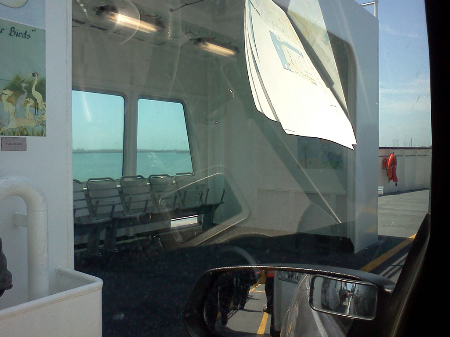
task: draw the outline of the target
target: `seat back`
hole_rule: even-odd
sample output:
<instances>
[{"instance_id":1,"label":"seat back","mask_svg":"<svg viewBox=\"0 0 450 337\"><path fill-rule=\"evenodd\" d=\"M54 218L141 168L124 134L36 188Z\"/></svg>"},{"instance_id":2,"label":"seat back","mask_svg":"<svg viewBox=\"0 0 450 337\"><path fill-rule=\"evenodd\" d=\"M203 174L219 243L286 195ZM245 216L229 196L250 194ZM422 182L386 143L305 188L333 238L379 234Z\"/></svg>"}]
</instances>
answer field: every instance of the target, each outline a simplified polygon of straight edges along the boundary
<instances>
[{"instance_id":1,"label":"seat back","mask_svg":"<svg viewBox=\"0 0 450 337\"><path fill-rule=\"evenodd\" d=\"M92 204L93 214L98 218L124 216L122 203L116 181L113 179L108 177L106 178L92 178L87 181L86 185L89 197Z\"/></svg>"},{"instance_id":2,"label":"seat back","mask_svg":"<svg viewBox=\"0 0 450 337\"><path fill-rule=\"evenodd\" d=\"M195 181L191 173L177 173L174 178L175 184L179 193L180 201L181 208L192 208L199 207L202 203L203 191L199 187L199 186Z\"/></svg>"},{"instance_id":3,"label":"seat back","mask_svg":"<svg viewBox=\"0 0 450 337\"><path fill-rule=\"evenodd\" d=\"M157 175L150 175L148 179L152 189L155 194L156 197L172 192L176 189L174 183L174 177L170 176L166 174L161 174Z\"/></svg>"},{"instance_id":4,"label":"seat back","mask_svg":"<svg viewBox=\"0 0 450 337\"><path fill-rule=\"evenodd\" d=\"M219 204L223 203L223 201L225 193L225 189L221 188L208 188L204 196L204 201L203 199L204 204L212 205Z\"/></svg>"},{"instance_id":5,"label":"seat back","mask_svg":"<svg viewBox=\"0 0 450 337\"><path fill-rule=\"evenodd\" d=\"M91 221L91 211L88 206L87 197L82 184L79 180L73 179L73 210L74 222L75 224L80 223L85 223Z\"/></svg>"},{"instance_id":6,"label":"seat back","mask_svg":"<svg viewBox=\"0 0 450 337\"><path fill-rule=\"evenodd\" d=\"M120 179L120 183L122 194L122 198L125 208L126 213L130 215L140 213L150 213L154 208L154 196L152 191L149 185L148 180L141 175L135 176L125 176Z\"/></svg>"},{"instance_id":7,"label":"seat back","mask_svg":"<svg viewBox=\"0 0 450 337\"><path fill-rule=\"evenodd\" d=\"M178 207L177 202L179 199L179 195L173 177L166 174L162 174L158 175L150 175L148 179L152 190L155 196L158 208L163 211L172 211Z\"/></svg>"}]
</instances>

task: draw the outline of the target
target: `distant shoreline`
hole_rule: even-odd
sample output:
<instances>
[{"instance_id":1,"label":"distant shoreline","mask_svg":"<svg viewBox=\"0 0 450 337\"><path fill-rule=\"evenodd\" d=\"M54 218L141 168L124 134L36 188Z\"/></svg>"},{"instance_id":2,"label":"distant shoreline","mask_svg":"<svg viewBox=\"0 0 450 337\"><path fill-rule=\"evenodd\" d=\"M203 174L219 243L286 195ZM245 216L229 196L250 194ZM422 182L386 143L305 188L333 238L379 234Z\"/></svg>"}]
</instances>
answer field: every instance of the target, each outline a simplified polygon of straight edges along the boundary
<instances>
[{"instance_id":1,"label":"distant shoreline","mask_svg":"<svg viewBox=\"0 0 450 337\"><path fill-rule=\"evenodd\" d=\"M114 149L105 149L91 150L78 149L71 151L74 153L122 153L123 151L124 150ZM187 150L177 150L173 149L175 150L137 150L138 153L189 153L189 151Z\"/></svg>"}]
</instances>

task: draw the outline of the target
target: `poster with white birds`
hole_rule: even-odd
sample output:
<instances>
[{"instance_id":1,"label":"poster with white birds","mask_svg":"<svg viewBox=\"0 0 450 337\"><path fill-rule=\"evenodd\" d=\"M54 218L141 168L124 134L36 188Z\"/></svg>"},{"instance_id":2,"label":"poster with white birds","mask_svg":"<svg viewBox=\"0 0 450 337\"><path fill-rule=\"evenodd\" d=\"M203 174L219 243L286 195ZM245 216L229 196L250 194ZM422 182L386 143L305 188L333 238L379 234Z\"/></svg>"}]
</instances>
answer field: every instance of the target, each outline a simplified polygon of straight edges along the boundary
<instances>
[{"instance_id":1,"label":"poster with white birds","mask_svg":"<svg viewBox=\"0 0 450 337\"><path fill-rule=\"evenodd\" d=\"M45 30L0 19L0 136L46 136L46 106Z\"/></svg>"}]
</instances>

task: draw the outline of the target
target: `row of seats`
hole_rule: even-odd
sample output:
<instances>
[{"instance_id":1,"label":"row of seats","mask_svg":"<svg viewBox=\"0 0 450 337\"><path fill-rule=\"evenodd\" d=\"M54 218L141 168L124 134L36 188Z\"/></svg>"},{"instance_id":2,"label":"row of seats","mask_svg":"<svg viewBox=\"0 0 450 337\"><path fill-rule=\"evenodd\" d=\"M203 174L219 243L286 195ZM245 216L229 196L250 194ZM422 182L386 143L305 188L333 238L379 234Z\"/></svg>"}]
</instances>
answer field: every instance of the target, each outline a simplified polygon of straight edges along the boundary
<instances>
[{"instance_id":1,"label":"row of seats","mask_svg":"<svg viewBox=\"0 0 450 337\"><path fill-rule=\"evenodd\" d=\"M89 254L99 255L100 234L105 228L105 239L104 250L115 251L117 229L138 224L147 224L153 221L168 221L172 219L194 215L202 216L202 229L206 230L213 226L214 211L223 203L225 189L204 188L199 184L191 183L183 184L182 180L186 181L187 176L181 174L174 177L162 173L162 175L152 175L146 178L141 175L122 177L119 182L111 178L92 178L87 181L84 187L81 181L73 179L73 207L75 231L75 235L88 235L87 250Z\"/></svg>"}]
</instances>

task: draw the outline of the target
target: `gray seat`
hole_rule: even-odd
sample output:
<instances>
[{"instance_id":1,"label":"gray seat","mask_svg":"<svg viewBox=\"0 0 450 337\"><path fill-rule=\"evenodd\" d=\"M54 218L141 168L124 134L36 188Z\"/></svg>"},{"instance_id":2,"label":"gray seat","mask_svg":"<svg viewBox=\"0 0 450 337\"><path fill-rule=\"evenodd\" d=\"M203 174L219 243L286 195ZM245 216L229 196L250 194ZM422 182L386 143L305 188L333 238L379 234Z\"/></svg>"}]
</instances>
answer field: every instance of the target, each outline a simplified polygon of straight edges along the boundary
<instances>
[{"instance_id":1,"label":"gray seat","mask_svg":"<svg viewBox=\"0 0 450 337\"><path fill-rule=\"evenodd\" d=\"M79 180L73 179L73 208L74 230L74 235L79 236L88 234L87 253L93 255L100 255L99 244L101 231L107 227L112 221L112 217L108 216L95 216L88 200L88 197L85 191L82 183Z\"/></svg>"},{"instance_id":2,"label":"gray seat","mask_svg":"<svg viewBox=\"0 0 450 337\"><path fill-rule=\"evenodd\" d=\"M220 205L224 203L225 189L221 188L208 188L204 194L204 198L202 200L202 204L200 210L199 208L199 213L203 215L202 222L202 226L203 230L208 230L214 226L214 214L216 210Z\"/></svg>"},{"instance_id":3,"label":"gray seat","mask_svg":"<svg viewBox=\"0 0 450 337\"><path fill-rule=\"evenodd\" d=\"M175 185L173 177L166 174L161 174L157 175L150 175L148 179L150 185L155 197L156 206L159 212L165 213L169 216L172 217L176 212L179 207L178 203L180 200L176 185Z\"/></svg>"},{"instance_id":4,"label":"gray seat","mask_svg":"<svg viewBox=\"0 0 450 337\"><path fill-rule=\"evenodd\" d=\"M155 198L147 179L140 175L134 176L125 176L120 179L120 184L122 200L125 211L129 216L133 216L139 224L145 224L150 222L151 214L156 212L155 207Z\"/></svg>"},{"instance_id":5,"label":"gray seat","mask_svg":"<svg viewBox=\"0 0 450 337\"><path fill-rule=\"evenodd\" d=\"M174 178L174 182L176 186L178 192L179 198L179 212L184 214L197 213L199 208L203 203L202 199L203 197L203 191L199 188L198 184L192 183L192 173L177 173Z\"/></svg>"},{"instance_id":6,"label":"gray seat","mask_svg":"<svg viewBox=\"0 0 450 337\"><path fill-rule=\"evenodd\" d=\"M87 181L86 186L91 203L94 216L99 218L104 217L109 217L113 220L110 226L106 228L104 249L110 251L116 251L116 244L117 230L119 227L125 227L134 225L132 221L136 216L135 214L127 214L123 206L117 183L114 179L107 177L105 178L91 178Z\"/></svg>"},{"instance_id":7,"label":"gray seat","mask_svg":"<svg viewBox=\"0 0 450 337\"><path fill-rule=\"evenodd\" d=\"M166 174L154 175L149 176L149 181L158 204L170 209L171 218L176 218L196 215L200 216L203 230L206 230L214 226L214 212L223 202L225 190L221 188L208 188L194 181L192 174L178 174L174 177Z\"/></svg>"},{"instance_id":8,"label":"gray seat","mask_svg":"<svg viewBox=\"0 0 450 337\"><path fill-rule=\"evenodd\" d=\"M206 230L214 226L214 212L223 202L225 191L223 188L211 188L207 187L206 181L200 182L195 180L191 173L175 174L175 183L180 194L181 202L180 212L184 214L195 214L199 216L199 220L202 224L203 230Z\"/></svg>"}]
</instances>

